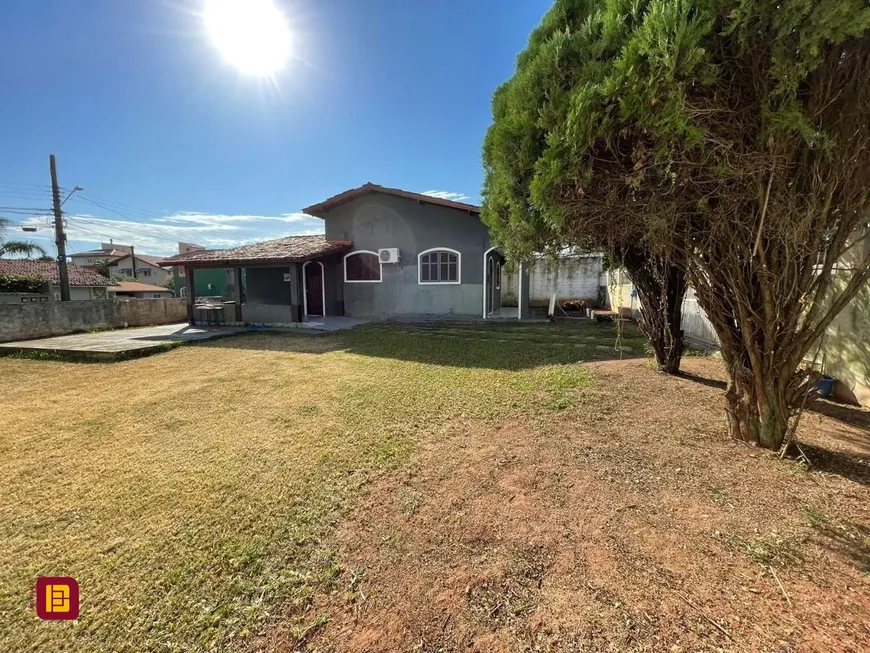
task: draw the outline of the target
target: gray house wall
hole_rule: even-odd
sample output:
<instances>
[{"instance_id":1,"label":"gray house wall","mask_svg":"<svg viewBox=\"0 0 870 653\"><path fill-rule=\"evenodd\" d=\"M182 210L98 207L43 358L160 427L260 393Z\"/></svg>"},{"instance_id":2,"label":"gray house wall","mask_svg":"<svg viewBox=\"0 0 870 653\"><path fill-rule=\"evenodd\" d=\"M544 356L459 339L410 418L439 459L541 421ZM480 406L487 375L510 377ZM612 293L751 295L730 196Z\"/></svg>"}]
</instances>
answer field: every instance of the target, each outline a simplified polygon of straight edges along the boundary
<instances>
[{"instance_id":1,"label":"gray house wall","mask_svg":"<svg viewBox=\"0 0 870 653\"><path fill-rule=\"evenodd\" d=\"M483 303L483 254L490 246L489 233L477 215L458 210L377 193L373 193L331 210L325 220L326 238L331 241L353 240L353 251L398 247L401 255L401 263L382 265L382 283L345 283L343 265L338 266L344 297L344 314L357 317L448 315L480 316ZM460 251L460 284L418 284L418 254L428 249L442 247ZM326 299L330 303L328 286Z\"/></svg>"}]
</instances>

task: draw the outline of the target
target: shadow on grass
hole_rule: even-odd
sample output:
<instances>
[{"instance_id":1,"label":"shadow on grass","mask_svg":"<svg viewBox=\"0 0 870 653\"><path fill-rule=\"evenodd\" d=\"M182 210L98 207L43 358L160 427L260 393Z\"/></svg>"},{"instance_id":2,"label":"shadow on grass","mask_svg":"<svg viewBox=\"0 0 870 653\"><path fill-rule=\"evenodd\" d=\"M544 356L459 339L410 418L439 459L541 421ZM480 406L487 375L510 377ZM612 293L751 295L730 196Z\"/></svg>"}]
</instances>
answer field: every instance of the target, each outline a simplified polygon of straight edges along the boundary
<instances>
[{"instance_id":1,"label":"shadow on grass","mask_svg":"<svg viewBox=\"0 0 870 653\"><path fill-rule=\"evenodd\" d=\"M826 416L861 432L857 433L840 427L828 428L823 431L825 438L832 440L833 448L821 444L801 441L800 446L812 469L840 476L864 485L870 485L870 412L861 408L819 399L808 403L806 409L812 412ZM680 378L719 390L725 390L727 382L686 373L681 373Z\"/></svg>"},{"instance_id":2,"label":"shadow on grass","mask_svg":"<svg viewBox=\"0 0 870 653\"><path fill-rule=\"evenodd\" d=\"M534 334L510 339L446 333L433 334L425 330L414 331L403 328L374 328L369 326L341 332L319 334L258 332L201 343L201 347L208 347L318 354L341 351L357 355L400 360L431 365L516 371L548 365L577 363L585 361L645 357L640 353L620 353L612 348L592 343L561 342L558 338L548 342L537 341ZM528 334L518 328L514 334ZM549 332L559 334L560 330Z\"/></svg>"},{"instance_id":3,"label":"shadow on grass","mask_svg":"<svg viewBox=\"0 0 870 653\"><path fill-rule=\"evenodd\" d=\"M870 461L867 454L862 455L856 452L843 451L801 441L800 447L810 464L810 468L815 471L820 471L839 476L863 485L870 485Z\"/></svg>"},{"instance_id":4,"label":"shadow on grass","mask_svg":"<svg viewBox=\"0 0 870 653\"><path fill-rule=\"evenodd\" d=\"M870 411L857 406L823 399L817 399L808 402L806 406L807 410L830 418L861 430L870 434ZM678 377L715 389L726 390L727 382L717 379L712 379L689 373L681 372Z\"/></svg>"},{"instance_id":5,"label":"shadow on grass","mask_svg":"<svg viewBox=\"0 0 870 653\"><path fill-rule=\"evenodd\" d=\"M812 525L818 536L818 543L833 552L851 560L862 573L870 573L870 528L866 525L844 520L827 520Z\"/></svg>"}]
</instances>

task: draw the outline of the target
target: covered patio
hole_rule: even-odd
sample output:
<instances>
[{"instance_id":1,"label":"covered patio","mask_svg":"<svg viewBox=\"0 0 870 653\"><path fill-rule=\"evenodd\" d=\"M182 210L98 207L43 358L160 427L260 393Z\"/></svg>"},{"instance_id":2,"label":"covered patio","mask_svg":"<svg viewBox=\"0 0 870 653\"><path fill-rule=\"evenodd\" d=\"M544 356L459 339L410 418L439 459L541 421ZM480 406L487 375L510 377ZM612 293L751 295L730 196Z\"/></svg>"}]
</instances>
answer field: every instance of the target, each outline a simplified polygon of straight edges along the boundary
<instances>
[{"instance_id":1,"label":"covered patio","mask_svg":"<svg viewBox=\"0 0 870 653\"><path fill-rule=\"evenodd\" d=\"M197 270L220 267L232 269L232 281L227 287L228 299L220 304L198 307L192 293L187 296L188 321L192 325L202 322L216 323L237 326L260 325L274 327L304 327L325 330L336 321L329 318L344 318L342 255L352 247L351 241L327 241L323 235L311 236L293 236L226 250L202 250L183 253L162 261L161 266L183 266L189 284L193 284Z\"/></svg>"}]
</instances>

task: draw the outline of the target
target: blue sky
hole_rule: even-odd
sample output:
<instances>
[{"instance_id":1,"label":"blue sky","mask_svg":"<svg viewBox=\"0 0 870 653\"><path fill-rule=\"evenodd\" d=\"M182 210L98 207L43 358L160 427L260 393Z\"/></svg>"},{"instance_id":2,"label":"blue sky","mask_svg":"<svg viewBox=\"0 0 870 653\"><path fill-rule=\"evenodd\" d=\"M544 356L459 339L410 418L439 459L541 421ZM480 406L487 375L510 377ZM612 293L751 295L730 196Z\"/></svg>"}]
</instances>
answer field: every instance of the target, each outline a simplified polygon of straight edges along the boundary
<instances>
[{"instance_id":1,"label":"blue sky","mask_svg":"<svg viewBox=\"0 0 870 653\"><path fill-rule=\"evenodd\" d=\"M482 178L480 148L490 117L490 97L495 88L512 74L515 58L549 6L549 0L277 0L293 35L293 59L274 80L243 76L225 62L204 31L200 0L11 0L5 3L0 28L0 89L0 207L48 208L48 154L56 153L61 186L87 189L69 200L71 252L87 249L108 236L134 245L143 253L172 254L176 239L217 247L290 234L320 232L322 222L299 215L299 209L367 181L419 192L440 191L478 202ZM0 208L0 214L22 223L39 219ZM42 229L31 237L41 244L49 244L51 232ZM12 229L8 238L23 236Z\"/></svg>"}]
</instances>

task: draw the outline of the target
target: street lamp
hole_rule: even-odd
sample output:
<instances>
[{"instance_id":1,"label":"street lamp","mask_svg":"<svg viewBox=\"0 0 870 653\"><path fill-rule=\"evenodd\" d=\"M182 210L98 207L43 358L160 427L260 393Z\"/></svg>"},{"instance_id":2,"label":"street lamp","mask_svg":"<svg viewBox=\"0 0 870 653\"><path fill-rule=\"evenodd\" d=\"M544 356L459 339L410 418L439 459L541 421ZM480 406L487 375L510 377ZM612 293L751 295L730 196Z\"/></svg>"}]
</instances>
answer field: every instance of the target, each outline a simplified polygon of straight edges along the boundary
<instances>
[{"instance_id":1,"label":"street lamp","mask_svg":"<svg viewBox=\"0 0 870 653\"><path fill-rule=\"evenodd\" d=\"M83 191L86 190L82 187L80 186L75 186L61 203L60 206L62 207L65 203L73 194L77 192Z\"/></svg>"}]
</instances>

